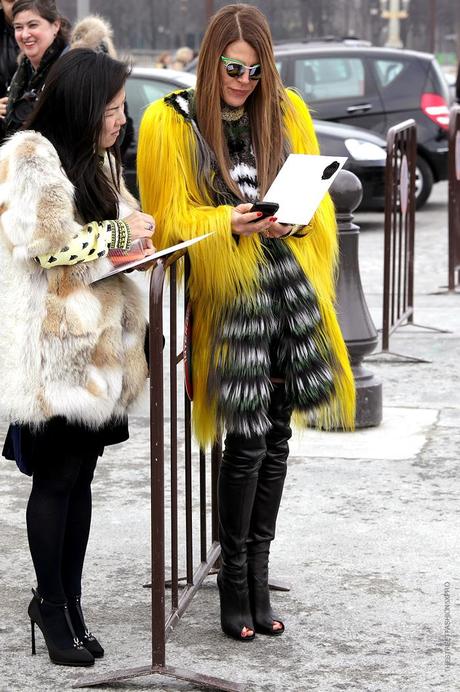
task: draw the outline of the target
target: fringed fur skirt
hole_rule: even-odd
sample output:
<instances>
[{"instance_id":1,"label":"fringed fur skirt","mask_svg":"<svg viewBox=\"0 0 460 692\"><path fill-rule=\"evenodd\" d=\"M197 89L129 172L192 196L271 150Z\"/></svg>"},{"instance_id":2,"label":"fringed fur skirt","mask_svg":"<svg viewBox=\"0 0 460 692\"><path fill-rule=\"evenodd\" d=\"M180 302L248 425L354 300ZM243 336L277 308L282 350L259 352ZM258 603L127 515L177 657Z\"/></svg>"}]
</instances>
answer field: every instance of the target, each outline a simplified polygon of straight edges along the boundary
<instances>
[{"instance_id":1,"label":"fringed fur skirt","mask_svg":"<svg viewBox=\"0 0 460 692\"><path fill-rule=\"evenodd\" d=\"M328 345L322 337L321 316L314 290L284 241L263 239L265 260L261 265L255 292L250 296L242 296L223 313L215 345L210 386L217 392L219 421L226 431L248 437L265 434L270 426L267 414L274 377L284 380L287 396L294 409L308 414L329 399L333 392L333 372L330 364L331 354Z\"/></svg>"}]
</instances>

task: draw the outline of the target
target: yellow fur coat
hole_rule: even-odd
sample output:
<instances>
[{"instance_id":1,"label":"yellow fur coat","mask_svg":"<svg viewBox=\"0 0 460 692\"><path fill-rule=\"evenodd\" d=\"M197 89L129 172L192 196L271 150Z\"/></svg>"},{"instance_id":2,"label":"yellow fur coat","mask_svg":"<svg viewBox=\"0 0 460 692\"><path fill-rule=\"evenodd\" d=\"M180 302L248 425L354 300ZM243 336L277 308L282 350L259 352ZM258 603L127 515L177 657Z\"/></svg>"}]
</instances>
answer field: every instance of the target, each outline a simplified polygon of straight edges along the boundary
<instances>
[{"instance_id":1,"label":"yellow fur coat","mask_svg":"<svg viewBox=\"0 0 460 692\"><path fill-rule=\"evenodd\" d=\"M210 196L204 195L199 180L197 141L191 122L162 99L152 104L147 110L141 123L138 152L138 170L142 207L156 218L155 245L161 248L215 230L211 238L190 248L191 272L189 291L194 313L192 370L193 376L194 406L193 412L195 433L200 444L212 442L217 435L216 400L208 385L212 343L222 309L242 291L250 295L258 275L258 264L264 260L259 236L243 237L236 244L231 232L231 206L214 206ZM287 244L315 289L322 316L322 329L332 351L335 391L333 398L315 414L315 422L322 427L340 426L351 430L354 423L355 401L354 383L347 352L334 309L334 284L337 255L337 235L334 208L328 196L321 204L312 221L312 230L306 238L291 237L282 241ZM288 90L289 105L284 116L286 133L292 153L317 154L319 150L310 115L302 99Z\"/></svg>"}]
</instances>

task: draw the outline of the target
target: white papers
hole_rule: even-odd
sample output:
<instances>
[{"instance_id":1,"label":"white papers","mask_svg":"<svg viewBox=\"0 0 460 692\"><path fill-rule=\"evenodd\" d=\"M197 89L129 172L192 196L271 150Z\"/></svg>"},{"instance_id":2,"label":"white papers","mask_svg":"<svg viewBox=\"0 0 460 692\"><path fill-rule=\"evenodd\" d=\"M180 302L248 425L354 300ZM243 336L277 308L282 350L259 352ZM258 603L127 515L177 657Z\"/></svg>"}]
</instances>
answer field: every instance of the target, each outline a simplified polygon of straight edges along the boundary
<instances>
[{"instance_id":1,"label":"white papers","mask_svg":"<svg viewBox=\"0 0 460 692\"><path fill-rule=\"evenodd\" d=\"M279 209L276 215L278 222L292 224L307 225L310 221L323 198L347 159L346 157L340 157L298 154L290 154L265 196L263 201L279 203Z\"/></svg>"},{"instance_id":2,"label":"white papers","mask_svg":"<svg viewBox=\"0 0 460 692\"><path fill-rule=\"evenodd\" d=\"M103 275L94 280L92 283L109 277L119 273L128 270L137 268L152 261L175 252L189 247L215 234L213 232L208 233L163 249L141 259L139 259L119 265L115 267ZM154 243L154 237L152 239Z\"/></svg>"}]
</instances>

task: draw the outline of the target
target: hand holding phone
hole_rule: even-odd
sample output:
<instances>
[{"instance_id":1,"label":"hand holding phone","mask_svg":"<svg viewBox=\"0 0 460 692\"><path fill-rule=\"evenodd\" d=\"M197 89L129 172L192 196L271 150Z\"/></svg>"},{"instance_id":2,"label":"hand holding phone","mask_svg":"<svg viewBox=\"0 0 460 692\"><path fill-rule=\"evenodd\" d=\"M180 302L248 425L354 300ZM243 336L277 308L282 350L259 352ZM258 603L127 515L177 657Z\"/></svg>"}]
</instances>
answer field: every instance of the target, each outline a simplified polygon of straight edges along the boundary
<instances>
[{"instance_id":1,"label":"hand holding phone","mask_svg":"<svg viewBox=\"0 0 460 692\"><path fill-rule=\"evenodd\" d=\"M251 213L258 212L263 214L253 221L249 223L254 223L263 219L273 216L277 212L279 208L279 204L271 202L256 202L249 211Z\"/></svg>"},{"instance_id":2,"label":"hand holding phone","mask_svg":"<svg viewBox=\"0 0 460 692\"><path fill-rule=\"evenodd\" d=\"M266 231L268 227L273 225L272 214L276 212L278 205L270 203L260 202L253 205L250 203L242 203L232 209L231 224L232 233L236 235L248 236Z\"/></svg>"}]
</instances>

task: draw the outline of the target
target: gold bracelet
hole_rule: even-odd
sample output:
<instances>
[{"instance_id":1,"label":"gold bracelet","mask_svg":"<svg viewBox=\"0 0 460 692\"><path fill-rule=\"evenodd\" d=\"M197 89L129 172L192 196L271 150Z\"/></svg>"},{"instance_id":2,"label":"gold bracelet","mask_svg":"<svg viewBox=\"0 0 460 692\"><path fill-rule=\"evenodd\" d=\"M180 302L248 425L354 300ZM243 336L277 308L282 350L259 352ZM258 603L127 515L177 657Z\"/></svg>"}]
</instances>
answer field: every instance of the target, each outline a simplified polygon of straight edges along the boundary
<instances>
[{"instance_id":1,"label":"gold bracelet","mask_svg":"<svg viewBox=\"0 0 460 692\"><path fill-rule=\"evenodd\" d=\"M298 225L292 225L291 223L291 229L286 233L282 236L279 236L281 239L290 237L299 232L302 228L303 230L304 226Z\"/></svg>"}]
</instances>

